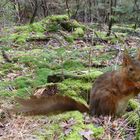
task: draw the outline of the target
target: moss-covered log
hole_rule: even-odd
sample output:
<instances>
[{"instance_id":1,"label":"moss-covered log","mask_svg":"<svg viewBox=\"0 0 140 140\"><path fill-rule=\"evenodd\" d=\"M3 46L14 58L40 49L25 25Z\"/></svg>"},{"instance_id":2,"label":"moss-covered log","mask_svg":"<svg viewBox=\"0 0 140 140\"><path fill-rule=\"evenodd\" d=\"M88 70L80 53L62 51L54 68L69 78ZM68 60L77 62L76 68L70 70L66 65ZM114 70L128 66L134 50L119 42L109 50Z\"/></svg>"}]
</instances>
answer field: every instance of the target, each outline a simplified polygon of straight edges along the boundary
<instances>
[{"instance_id":1,"label":"moss-covered log","mask_svg":"<svg viewBox=\"0 0 140 140\"><path fill-rule=\"evenodd\" d=\"M83 74L81 71L81 74L70 72L68 75L68 73L64 73L64 75L63 75L60 73L55 74L51 75L49 75L47 80L49 83L53 82L54 83L64 81L62 80L67 79L71 78L69 79L82 80L80 79L87 81L93 82L98 76L102 74L102 72L100 71L94 71L90 73L87 72L89 71L83 71Z\"/></svg>"}]
</instances>

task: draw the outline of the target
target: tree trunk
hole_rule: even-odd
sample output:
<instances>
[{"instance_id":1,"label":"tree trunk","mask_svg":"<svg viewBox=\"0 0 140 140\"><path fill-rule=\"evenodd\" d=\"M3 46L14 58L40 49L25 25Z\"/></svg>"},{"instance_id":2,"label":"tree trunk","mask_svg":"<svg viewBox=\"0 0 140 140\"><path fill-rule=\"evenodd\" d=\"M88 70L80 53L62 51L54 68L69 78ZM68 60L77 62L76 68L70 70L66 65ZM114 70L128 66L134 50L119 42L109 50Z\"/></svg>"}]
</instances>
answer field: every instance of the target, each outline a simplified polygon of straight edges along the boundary
<instances>
[{"instance_id":1,"label":"tree trunk","mask_svg":"<svg viewBox=\"0 0 140 140\"><path fill-rule=\"evenodd\" d=\"M92 20L92 1L90 0L88 0L89 10L89 22L93 21Z\"/></svg>"},{"instance_id":2,"label":"tree trunk","mask_svg":"<svg viewBox=\"0 0 140 140\"><path fill-rule=\"evenodd\" d=\"M67 12L69 18L70 20L71 14L70 16L70 11L69 7L68 0L64 1L66 2L66 6L67 10L66 8Z\"/></svg>"},{"instance_id":3,"label":"tree trunk","mask_svg":"<svg viewBox=\"0 0 140 140\"><path fill-rule=\"evenodd\" d=\"M112 11L113 4L113 0L109 0L109 7L108 20L108 29L107 36L110 36L113 23L113 20L111 16L113 16L113 9Z\"/></svg>"},{"instance_id":4,"label":"tree trunk","mask_svg":"<svg viewBox=\"0 0 140 140\"><path fill-rule=\"evenodd\" d=\"M35 17L37 13L38 8L38 4L37 0L34 0L34 9L33 14L31 18L30 23L31 25L34 21Z\"/></svg>"}]
</instances>

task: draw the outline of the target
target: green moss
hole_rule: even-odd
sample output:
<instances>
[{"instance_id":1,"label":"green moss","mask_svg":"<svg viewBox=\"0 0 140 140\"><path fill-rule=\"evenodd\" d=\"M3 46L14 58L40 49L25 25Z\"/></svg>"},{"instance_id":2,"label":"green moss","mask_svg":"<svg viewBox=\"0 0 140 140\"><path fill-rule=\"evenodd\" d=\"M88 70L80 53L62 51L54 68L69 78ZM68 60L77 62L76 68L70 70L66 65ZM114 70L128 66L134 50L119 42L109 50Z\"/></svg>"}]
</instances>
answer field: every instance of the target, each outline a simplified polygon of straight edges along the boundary
<instances>
[{"instance_id":1,"label":"green moss","mask_svg":"<svg viewBox=\"0 0 140 140\"><path fill-rule=\"evenodd\" d=\"M17 43L21 44L26 42L27 37L29 36L29 33L25 31L24 32L20 33L22 32L14 33L9 35L8 40L10 40Z\"/></svg>"},{"instance_id":2,"label":"green moss","mask_svg":"<svg viewBox=\"0 0 140 140\"><path fill-rule=\"evenodd\" d=\"M52 124L51 124L48 129L48 127L46 128L47 130L47 136L45 136L50 138L48 139L52 139L57 129L57 134L59 138L59 140L65 140L63 139L70 140L74 140L72 139L81 140L82 138L82 136L80 134L81 131L89 129L89 130L93 131L93 133L92 137L94 138L98 138L102 135L104 131L103 128L99 127L96 127L92 124L84 124L83 116L80 112L76 111L71 111L73 112L69 112L54 116L49 117L50 122L52 120L53 120ZM65 135L62 129L61 124L61 123L69 120L72 119L73 119L74 123L71 127L70 125L71 131L69 134Z\"/></svg>"},{"instance_id":3,"label":"green moss","mask_svg":"<svg viewBox=\"0 0 140 140\"><path fill-rule=\"evenodd\" d=\"M72 43L73 43L74 39L75 38L71 35L66 36L64 37L67 42Z\"/></svg>"},{"instance_id":4,"label":"green moss","mask_svg":"<svg viewBox=\"0 0 140 140\"><path fill-rule=\"evenodd\" d=\"M33 51L27 54L27 51L25 56L23 53L23 55L16 57L13 59L18 59L18 62L21 63L25 64L25 66L33 68L37 69L35 68L45 68L49 67L47 61L44 57L45 56L42 56L41 52L37 49L37 50ZM37 51L38 50L38 51L39 52L35 52Z\"/></svg>"},{"instance_id":5,"label":"green moss","mask_svg":"<svg viewBox=\"0 0 140 140\"><path fill-rule=\"evenodd\" d=\"M0 82L0 89L3 90L7 87L10 83L6 81L2 81L4 82Z\"/></svg>"},{"instance_id":6,"label":"green moss","mask_svg":"<svg viewBox=\"0 0 140 140\"><path fill-rule=\"evenodd\" d=\"M72 23L73 27L76 28L80 27L81 28L84 30L86 29L86 26L82 24L75 20L73 20Z\"/></svg>"},{"instance_id":7,"label":"green moss","mask_svg":"<svg viewBox=\"0 0 140 140\"><path fill-rule=\"evenodd\" d=\"M5 73L5 71L0 71L0 75L1 77L5 76L6 71Z\"/></svg>"},{"instance_id":8,"label":"green moss","mask_svg":"<svg viewBox=\"0 0 140 140\"><path fill-rule=\"evenodd\" d=\"M133 99L129 100L129 102L128 106L130 106L130 108L132 108L134 110L139 108L140 104L140 103Z\"/></svg>"},{"instance_id":9,"label":"green moss","mask_svg":"<svg viewBox=\"0 0 140 140\"><path fill-rule=\"evenodd\" d=\"M133 32L135 30L131 27L127 27L122 25L120 26L115 25L117 26L113 26L113 28L112 28L114 32L128 33Z\"/></svg>"},{"instance_id":10,"label":"green moss","mask_svg":"<svg viewBox=\"0 0 140 140\"><path fill-rule=\"evenodd\" d=\"M15 32L11 33L12 34L7 35L4 37L3 37L2 41L5 41L10 40L18 44L21 44L25 43L28 38L30 38L30 33L34 32L35 33L42 33L46 30L45 29L41 22L37 22L30 25L20 26L15 26Z\"/></svg>"},{"instance_id":11,"label":"green moss","mask_svg":"<svg viewBox=\"0 0 140 140\"><path fill-rule=\"evenodd\" d=\"M69 70L74 70L83 69L84 67L82 63L78 61L70 60L66 60L68 61L65 61L63 65L64 67L64 69Z\"/></svg>"},{"instance_id":12,"label":"green moss","mask_svg":"<svg viewBox=\"0 0 140 140\"><path fill-rule=\"evenodd\" d=\"M19 32L24 31L22 32L27 31L29 32L30 30L30 26L28 25L23 25L21 26L15 26L16 33L17 32Z\"/></svg>"},{"instance_id":13,"label":"green moss","mask_svg":"<svg viewBox=\"0 0 140 140\"><path fill-rule=\"evenodd\" d=\"M76 90L74 91L81 89L85 90L85 91L89 89L91 86L90 84L81 80L67 79L62 82L62 83L66 85L70 88Z\"/></svg>"},{"instance_id":14,"label":"green moss","mask_svg":"<svg viewBox=\"0 0 140 140\"><path fill-rule=\"evenodd\" d=\"M65 80L61 83L59 84L59 88L60 94L62 94L72 97L77 100L80 101L84 102L84 104L87 100L88 94L91 88L92 84L87 82L85 82L81 80L65 79L67 80Z\"/></svg>"},{"instance_id":15,"label":"green moss","mask_svg":"<svg viewBox=\"0 0 140 140\"><path fill-rule=\"evenodd\" d=\"M14 65L11 63L6 63L2 65L1 69L11 69Z\"/></svg>"},{"instance_id":16,"label":"green moss","mask_svg":"<svg viewBox=\"0 0 140 140\"><path fill-rule=\"evenodd\" d=\"M38 61L37 58L30 56L21 56L20 58L19 56L19 61L17 62L22 63L23 63L27 66L32 67L36 65Z\"/></svg>"},{"instance_id":17,"label":"green moss","mask_svg":"<svg viewBox=\"0 0 140 140\"><path fill-rule=\"evenodd\" d=\"M5 46L0 46L0 48L4 50L5 51L7 51L12 50L11 46L7 46L3 45ZM1 58L0 57L0 59L1 59Z\"/></svg>"},{"instance_id":18,"label":"green moss","mask_svg":"<svg viewBox=\"0 0 140 140\"><path fill-rule=\"evenodd\" d=\"M4 89L3 90L4 86L0 91L0 97L7 97L11 100L12 99L8 97L13 97L17 95L19 96L26 97L29 90L26 90L25 92L25 90L21 92L22 89L14 90L10 91L10 90L6 88L10 85L6 85L8 86ZM10 84L11 84L11 83L10 82Z\"/></svg>"},{"instance_id":19,"label":"green moss","mask_svg":"<svg viewBox=\"0 0 140 140\"><path fill-rule=\"evenodd\" d=\"M27 32L27 33L32 32L41 32L41 33L45 31L45 27L43 26L42 22L36 22L32 24L28 24L23 26L15 26L15 27L16 32ZM22 34L23 33L21 33L21 34Z\"/></svg>"},{"instance_id":20,"label":"green moss","mask_svg":"<svg viewBox=\"0 0 140 140\"><path fill-rule=\"evenodd\" d=\"M11 96L12 92L13 91L8 90L7 87L12 83L5 81L1 81L0 84L0 96L5 96L3 97L7 96Z\"/></svg>"},{"instance_id":21,"label":"green moss","mask_svg":"<svg viewBox=\"0 0 140 140\"><path fill-rule=\"evenodd\" d=\"M85 124L83 119L83 115L80 112L76 111L70 111L72 112L67 112L62 114L51 116L47 119L52 123L45 128L46 127L42 128L47 130L42 132L43 131L38 130L32 134L36 135L40 140L53 140L54 136L57 135L59 139L60 140L72 140L74 139L79 140L83 139L83 138L80 133L81 132L85 130L88 130L93 131L93 135L91 137L95 139L96 139L100 138L103 134L104 133L104 129L101 127L96 127L92 124ZM67 123L70 119L74 122L73 123L70 127L71 130L70 131L66 136L63 129L63 127L61 127L61 124L65 122Z\"/></svg>"},{"instance_id":22,"label":"green moss","mask_svg":"<svg viewBox=\"0 0 140 140\"><path fill-rule=\"evenodd\" d=\"M34 23L30 25L29 24L30 30L30 32L41 32L41 33L45 31L45 27L43 26L42 22L38 22Z\"/></svg>"},{"instance_id":23,"label":"green moss","mask_svg":"<svg viewBox=\"0 0 140 140\"><path fill-rule=\"evenodd\" d=\"M20 26L15 26L15 32L12 33L2 38L4 39L1 40L6 41L6 39L10 40L18 44L22 44L26 42L27 40L28 39L33 36L29 35L32 33L37 33L36 37L37 36L41 35L39 36L43 37L41 36L43 35L38 33L44 33L45 29L45 28L42 23L43 22L37 22L30 25Z\"/></svg>"},{"instance_id":24,"label":"green moss","mask_svg":"<svg viewBox=\"0 0 140 140\"><path fill-rule=\"evenodd\" d=\"M4 90L0 90L0 97L11 97L12 96L12 92L10 91Z\"/></svg>"},{"instance_id":25,"label":"green moss","mask_svg":"<svg viewBox=\"0 0 140 140\"><path fill-rule=\"evenodd\" d=\"M71 90L69 89L68 88L64 94L71 97L77 97L78 96L76 92L76 90L75 92L72 88Z\"/></svg>"},{"instance_id":26,"label":"green moss","mask_svg":"<svg viewBox=\"0 0 140 140\"><path fill-rule=\"evenodd\" d=\"M74 38L76 39L80 37L83 37L84 35L84 30L82 28L78 27L79 28L75 28L74 32L72 33Z\"/></svg>"},{"instance_id":27,"label":"green moss","mask_svg":"<svg viewBox=\"0 0 140 140\"><path fill-rule=\"evenodd\" d=\"M57 22L69 20L69 17L66 15L54 15L49 17L48 18L48 19L54 22L56 21Z\"/></svg>"},{"instance_id":28,"label":"green moss","mask_svg":"<svg viewBox=\"0 0 140 140\"><path fill-rule=\"evenodd\" d=\"M140 136L140 120L139 116L138 112L139 114L139 109L140 103L136 101L133 99L132 98L129 102L129 107L130 107L134 110L130 112L127 112L125 115L125 118L126 116L128 123L129 121L129 124L136 126L137 129L136 134L136 138L134 139L139 140Z\"/></svg>"},{"instance_id":29,"label":"green moss","mask_svg":"<svg viewBox=\"0 0 140 140\"><path fill-rule=\"evenodd\" d=\"M114 54L114 52L106 52L108 53L103 53L98 56L99 57L95 57L94 56L93 61L98 62L106 61L112 59L112 58Z\"/></svg>"},{"instance_id":30,"label":"green moss","mask_svg":"<svg viewBox=\"0 0 140 140\"><path fill-rule=\"evenodd\" d=\"M79 75L79 79L80 79L82 80L72 79L67 79L63 81L64 82L58 84L58 89L59 87L60 94L62 94L72 97L77 100L82 102L85 103L88 101L88 95L90 92L90 88L91 90L92 85L91 81L94 81L98 76L102 74L102 72L100 71L95 70L97 71L93 71L90 73L84 74L80 76Z\"/></svg>"},{"instance_id":31,"label":"green moss","mask_svg":"<svg viewBox=\"0 0 140 140\"><path fill-rule=\"evenodd\" d=\"M123 38L122 37L118 35L117 39L113 34L112 36L108 36L101 38L103 39L107 41L107 42L111 44L115 44L116 42L123 43L124 43L123 40Z\"/></svg>"},{"instance_id":32,"label":"green moss","mask_svg":"<svg viewBox=\"0 0 140 140\"><path fill-rule=\"evenodd\" d=\"M46 84L47 82L47 78L50 73L51 75L51 70L46 68L39 68L41 69L37 69L36 74L36 76L34 80L33 85L35 87Z\"/></svg>"},{"instance_id":33,"label":"green moss","mask_svg":"<svg viewBox=\"0 0 140 140\"><path fill-rule=\"evenodd\" d=\"M19 61L20 63L24 63L26 66L31 67L35 67L39 65L41 60L40 61L38 56L34 57L35 56L30 56L26 55L28 56L23 56L19 57Z\"/></svg>"},{"instance_id":34,"label":"green moss","mask_svg":"<svg viewBox=\"0 0 140 140\"><path fill-rule=\"evenodd\" d=\"M99 50L101 50L105 48L105 46L101 45L96 45L95 48Z\"/></svg>"},{"instance_id":35,"label":"green moss","mask_svg":"<svg viewBox=\"0 0 140 140\"><path fill-rule=\"evenodd\" d=\"M64 20L66 21L61 21L60 24L63 30L66 31L71 32L78 28L80 28L84 30L85 30L85 26L82 24L81 24L75 20Z\"/></svg>"},{"instance_id":36,"label":"green moss","mask_svg":"<svg viewBox=\"0 0 140 140\"><path fill-rule=\"evenodd\" d=\"M48 33L49 32L57 32L60 28L61 30L61 26L56 22L53 22L53 23L46 25Z\"/></svg>"},{"instance_id":37,"label":"green moss","mask_svg":"<svg viewBox=\"0 0 140 140\"><path fill-rule=\"evenodd\" d=\"M29 86L28 88L21 88L17 90L14 94L14 96L19 96L23 98L30 96L32 92L32 90Z\"/></svg>"},{"instance_id":38,"label":"green moss","mask_svg":"<svg viewBox=\"0 0 140 140\"><path fill-rule=\"evenodd\" d=\"M68 86L66 84L62 83L58 83L58 87L60 91L60 94L62 92L63 94L66 90L67 92Z\"/></svg>"},{"instance_id":39,"label":"green moss","mask_svg":"<svg viewBox=\"0 0 140 140\"><path fill-rule=\"evenodd\" d=\"M28 40L33 39L37 39L39 38L42 39L47 37L43 34L45 33L39 32L38 32L34 34L29 36L27 39Z\"/></svg>"},{"instance_id":40,"label":"green moss","mask_svg":"<svg viewBox=\"0 0 140 140\"><path fill-rule=\"evenodd\" d=\"M30 87L32 84L32 80L28 77L17 77L14 81L14 83L13 83L16 88L17 89Z\"/></svg>"},{"instance_id":41,"label":"green moss","mask_svg":"<svg viewBox=\"0 0 140 140\"><path fill-rule=\"evenodd\" d=\"M96 30L96 34L97 34L99 38L105 38L106 36L106 32L101 31L103 32L97 31Z\"/></svg>"},{"instance_id":42,"label":"green moss","mask_svg":"<svg viewBox=\"0 0 140 140\"><path fill-rule=\"evenodd\" d=\"M23 26L17 26L13 27L14 29L14 31L10 33L12 34L5 35L0 38L0 41L5 42L8 40L12 41L18 44L22 44L29 40L33 38L40 38L45 37L44 33L47 32L59 32L57 31L62 30L67 31L71 33L72 31L72 35L65 36L65 39L69 42L73 42L73 40L84 36L84 32L86 28L83 24L80 23L75 20L70 20L67 15L54 15L40 21L41 22L36 22L32 24L28 24Z\"/></svg>"},{"instance_id":43,"label":"green moss","mask_svg":"<svg viewBox=\"0 0 140 140\"><path fill-rule=\"evenodd\" d=\"M90 81L94 82L93 81L101 75L104 73L100 71L95 69L93 70L92 68L92 71L87 73L88 74L83 74L82 76L84 80Z\"/></svg>"},{"instance_id":44,"label":"green moss","mask_svg":"<svg viewBox=\"0 0 140 140\"><path fill-rule=\"evenodd\" d=\"M0 75L4 75L3 76L9 72L11 72L13 70L18 71L19 70L23 70L16 64L8 63L4 63L0 68Z\"/></svg>"}]
</instances>

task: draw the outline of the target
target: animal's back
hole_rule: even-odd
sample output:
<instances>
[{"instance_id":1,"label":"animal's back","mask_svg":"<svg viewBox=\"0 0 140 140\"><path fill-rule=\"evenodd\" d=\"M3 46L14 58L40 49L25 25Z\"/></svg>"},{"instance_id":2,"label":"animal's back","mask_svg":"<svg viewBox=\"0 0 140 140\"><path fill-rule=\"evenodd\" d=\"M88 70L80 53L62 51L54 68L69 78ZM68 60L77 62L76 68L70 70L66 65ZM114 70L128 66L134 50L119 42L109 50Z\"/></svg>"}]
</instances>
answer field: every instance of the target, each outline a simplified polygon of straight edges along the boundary
<instances>
[{"instance_id":1,"label":"animal's back","mask_svg":"<svg viewBox=\"0 0 140 140\"><path fill-rule=\"evenodd\" d=\"M120 99L121 94L118 87L118 84L120 77L117 71L111 71L113 72L108 72L102 75L97 79L93 85L91 92L90 99L90 111L91 115L108 115L108 114L112 115L116 113L118 99L119 101Z\"/></svg>"}]
</instances>

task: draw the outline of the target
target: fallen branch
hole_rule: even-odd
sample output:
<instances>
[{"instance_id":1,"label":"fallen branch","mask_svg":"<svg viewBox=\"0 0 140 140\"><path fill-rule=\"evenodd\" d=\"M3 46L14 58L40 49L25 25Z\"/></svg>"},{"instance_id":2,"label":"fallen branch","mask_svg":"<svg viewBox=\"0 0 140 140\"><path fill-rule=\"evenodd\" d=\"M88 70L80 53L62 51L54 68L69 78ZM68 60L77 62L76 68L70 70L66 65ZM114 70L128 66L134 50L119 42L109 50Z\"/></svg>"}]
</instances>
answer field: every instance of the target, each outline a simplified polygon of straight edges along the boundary
<instances>
[{"instance_id":1,"label":"fallen branch","mask_svg":"<svg viewBox=\"0 0 140 140\"><path fill-rule=\"evenodd\" d=\"M86 67L90 67L101 68L107 67L107 65L103 64L98 64L94 63L90 65L88 64L82 64Z\"/></svg>"}]
</instances>

